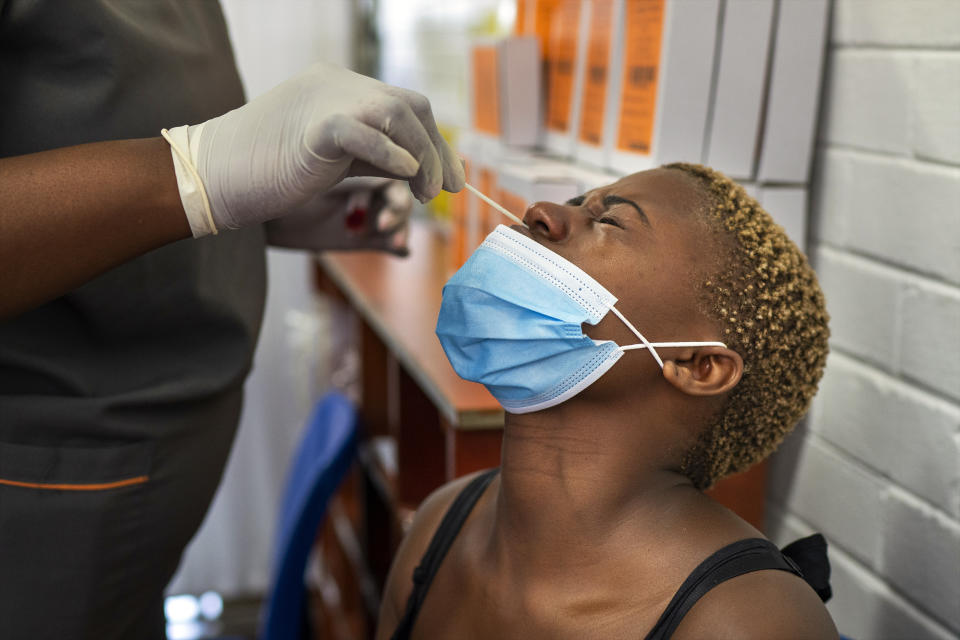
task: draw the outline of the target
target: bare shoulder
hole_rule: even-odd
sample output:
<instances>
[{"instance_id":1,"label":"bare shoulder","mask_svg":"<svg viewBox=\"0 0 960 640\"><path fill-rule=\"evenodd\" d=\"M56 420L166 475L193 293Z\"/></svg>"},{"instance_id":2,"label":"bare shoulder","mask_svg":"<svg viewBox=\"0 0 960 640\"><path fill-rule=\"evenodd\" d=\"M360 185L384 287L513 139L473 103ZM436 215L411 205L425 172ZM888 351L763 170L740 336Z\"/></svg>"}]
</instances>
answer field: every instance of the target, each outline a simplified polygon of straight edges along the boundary
<instances>
[{"instance_id":1,"label":"bare shoulder","mask_svg":"<svg viewBox=\"0 0 960 640\"><path fill-rule=\"evenodd\" d=\"M403 615L412 587L412 574L426 550L441 520L456 497L481 471L461 477L440 487L427 497L417 510L410 529L398 549L391 566L384 590L376 638L389 638Z\"/></svg>"},{"instance_id":2,"label":"bare shoulder","mask_svg":"<svg viewBox=\"0 0 960 640\"><path fill-rule=\"evenodd\" d=\"M773 638L802 640L821 639L837 640L839 636L831 617L815 592L802 578L788 572L777 570L763 570L742 575L727 581L712 589L694 605L684 618L673 636L676 640L723 639L756 640Z\"/></svg>"}]
</instances>

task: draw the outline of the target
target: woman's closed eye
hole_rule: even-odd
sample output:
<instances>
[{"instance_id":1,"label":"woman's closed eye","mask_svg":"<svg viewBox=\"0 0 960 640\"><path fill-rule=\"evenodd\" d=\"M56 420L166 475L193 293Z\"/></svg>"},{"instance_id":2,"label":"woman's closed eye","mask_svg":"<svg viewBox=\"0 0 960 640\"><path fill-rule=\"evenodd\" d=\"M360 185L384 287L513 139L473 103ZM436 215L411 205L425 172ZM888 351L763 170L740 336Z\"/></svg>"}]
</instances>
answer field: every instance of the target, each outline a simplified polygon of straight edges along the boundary
<instances>
[{"instance_id":1,"label":"woman's closed eye","mask_svg":"<svg viewBox=\"0 0 960 640\"><path fill-rule=\"evenodd\" d=\"M615 226L622 229L626 228L616 217L607 215L606 214L608 210L620 204L630 204L636 207L633 202L614 195L608 195L602 199L603 210L594 214L594 221L601 224L605 224ZM568 206L581 206L585 203L587 193L573 198L564 203ZM595 208L591 205L591 210Z\"/></svg>"},{"instance_id":2,"label":"woman's closed eye","mask_svg":"<svg viewBox=\"0 0 960 640\"><path fill-rule=\"evenodd\" d=\"M622 224L615 218L608 216L603 216L595 219L596 222L602 224L606 224L618 227L619 228L624 228Z\"/></svg>"}]
</instances>

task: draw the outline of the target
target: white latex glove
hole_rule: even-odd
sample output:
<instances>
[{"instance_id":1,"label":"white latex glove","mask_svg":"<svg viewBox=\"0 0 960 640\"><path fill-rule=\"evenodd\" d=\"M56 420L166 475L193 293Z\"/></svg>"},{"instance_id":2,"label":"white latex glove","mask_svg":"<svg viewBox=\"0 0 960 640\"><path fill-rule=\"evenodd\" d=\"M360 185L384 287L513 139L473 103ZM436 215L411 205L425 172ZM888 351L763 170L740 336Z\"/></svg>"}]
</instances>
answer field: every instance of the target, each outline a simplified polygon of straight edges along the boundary
<instances>
[{"instance_id":1,"label":"white latex glove","mask_svg":"<svg viewBox=\"0 0 960 640\"><path fill-rule=\"evenodd\" d=\"M413 194L423 202L436 196L442 188L458 192L464 184L463 166L437 130L427 98L332 65L318 64L241 107L199 125L177 127L163 134L171 143L180 194L195 237L226 228L238 228L281 217L351 175L372 175L408 179Z\"/></svg>"},{"instance_id":2,"label":"white latex glove","mask_svg":"<svg viewBox=\"0 0 960 640\"><path fill-rule=\"evenodd\" d=\"M331 190L313 197L290 214L267 222L265 226L268 243L273 246L316 251L341 250L382 250L401 256L407 256L407 226L413 203L413 197L406 183L384 178L347 178Z\"/></svg>"}]
</instances>

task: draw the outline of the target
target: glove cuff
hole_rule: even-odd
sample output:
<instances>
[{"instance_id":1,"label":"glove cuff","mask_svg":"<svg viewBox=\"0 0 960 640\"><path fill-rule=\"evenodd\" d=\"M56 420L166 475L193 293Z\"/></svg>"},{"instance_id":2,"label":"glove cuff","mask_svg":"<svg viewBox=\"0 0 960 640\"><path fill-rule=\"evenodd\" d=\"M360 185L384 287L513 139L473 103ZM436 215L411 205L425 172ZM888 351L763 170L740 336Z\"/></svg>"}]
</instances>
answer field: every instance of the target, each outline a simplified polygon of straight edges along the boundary
<instances>
[{"instance_id":1,"label":"glove cuff","mask_svg":"<svg viewBox=\"0 0 960 640\"><path fill-rule=\"evenodd\" d=\"M160 133L170 145L179 193L184 210L194 238L218 233L204 186L196 168L200 139L204 124L190 126L181 126L170 130L164 129Z\"/></svg>"}]
</instances>

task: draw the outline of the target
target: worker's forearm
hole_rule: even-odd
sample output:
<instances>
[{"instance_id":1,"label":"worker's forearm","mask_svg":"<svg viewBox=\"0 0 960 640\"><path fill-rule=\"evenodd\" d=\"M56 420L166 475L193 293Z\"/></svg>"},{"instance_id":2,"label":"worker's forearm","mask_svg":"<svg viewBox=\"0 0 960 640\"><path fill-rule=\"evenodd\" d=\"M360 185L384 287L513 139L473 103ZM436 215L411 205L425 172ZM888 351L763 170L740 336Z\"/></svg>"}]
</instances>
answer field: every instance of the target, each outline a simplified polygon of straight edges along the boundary
<instances>
[{"instance_id":1,"label":"worker's forearm","mask_svg":"<svg viewBox=\"0 0 960 640\"><path fill-rule=\"evenodd\" d=\"M88 144L0 160L0 318L15 315L57 297L109 269L162 245L192 235L181 203L169 146L161 137Z\"/></svg>"}]
</instances>

